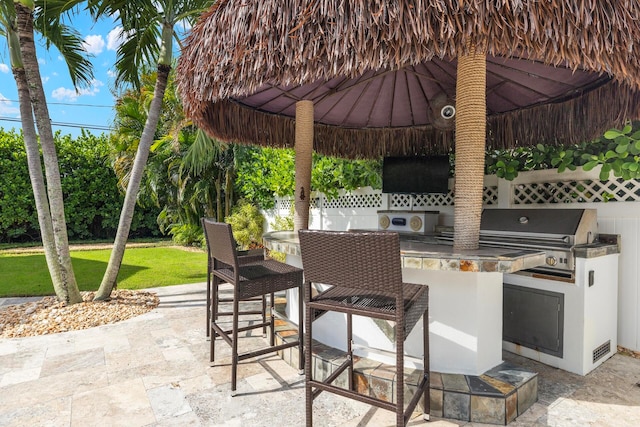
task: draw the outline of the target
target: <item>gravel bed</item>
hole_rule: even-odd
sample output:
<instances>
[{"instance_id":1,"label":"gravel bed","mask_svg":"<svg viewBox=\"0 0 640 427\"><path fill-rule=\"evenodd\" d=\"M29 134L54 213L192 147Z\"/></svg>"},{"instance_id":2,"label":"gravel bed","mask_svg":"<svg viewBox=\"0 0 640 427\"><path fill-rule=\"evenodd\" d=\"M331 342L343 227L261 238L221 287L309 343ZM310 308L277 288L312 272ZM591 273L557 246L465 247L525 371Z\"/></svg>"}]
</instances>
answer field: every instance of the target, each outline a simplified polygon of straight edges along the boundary
<instances>
[{"instance_id":1,"label":"gravel bed","mask_svg":"<svg viewBox=\"0 0 640 427\"><path fill-rule=\"evenodd\" d=\"M159 299L154 292L117 289L112 292L110 301L92 302L94 292L82 292L84 302L71 305L67 305L58 301L56 297L45 297L38 301L15 305L0 309L0 338L13 338L42 335L83 329L113 323L135 317L150 311L159 305Z\"/></svg>"}]
</instances>

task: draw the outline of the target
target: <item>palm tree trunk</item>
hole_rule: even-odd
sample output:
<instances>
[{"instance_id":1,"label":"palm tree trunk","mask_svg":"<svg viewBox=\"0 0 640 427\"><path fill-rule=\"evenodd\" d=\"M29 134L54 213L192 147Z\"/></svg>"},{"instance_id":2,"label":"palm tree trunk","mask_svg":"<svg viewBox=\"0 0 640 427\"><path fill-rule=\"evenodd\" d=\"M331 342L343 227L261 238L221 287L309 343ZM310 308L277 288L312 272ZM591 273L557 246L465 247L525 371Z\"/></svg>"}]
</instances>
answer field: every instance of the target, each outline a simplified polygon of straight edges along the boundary
<instances>
[{"instance_id":1,"label":"palm tree trunk","mask_svg":"<svg viewBox=\"0 0 640 427\"><path fill-rule=\"evenodd\" d=\"M458 55L458 64L456 90L456 132L455 155L455 178L454 251L458 250L477 249L479 244L479 236L482 207L486 129L486 56L482 53L476 53L475 49L471 47L470 52Z\"/></svg>"},{"instance_id":2,"label":"palm tree trunk","mask_svg":"<svg viewBox=\"0 0 640 427\"><path fill-rule=\"evenodd\" d=\"M224 220L222 212L222 171L219 170L216 179L214 183L216 190L216 221L221 222Z\"/></svg>"},{"instance_id":3,"label":"palm tree trunk","mask_svg":"<svg viewBox=\"0 0 640 427\"><path fill-rule=\"evenodd\" d=\"M53 233L61 280L62 294L57 296L69 305L83 301L78 288L72 266L69 248L60 175L50 118L38 65L34 41L32 9L15 2L17 28L20 52L23 62L31 102L39 132L45 170Z\"/></svg>"},{"instance_id":4,"label":"palm tree trunk","mask_svg":"<svg viewBox=\"0 0 640 427\"><path fill-rule=\"evenodd\" d=\"M225 176L226 181L225 184L225 217L230 216L231 212L231 208L233 205L233 185L235 173L235 170L232 165L231 167L227 169Z\"/></svg>"},{"instance_id":5,"label":"palm tree trunk","mask_svg":"<svg viewBox=\"0 0 640 427\"><path fill-rule=\"evenodd\" d=\"M18 90L18 97L20 108L22 129L27 158L29 173L34 196L40 232L47 264L56 295L61 300L66 300L66 294L62 282L59 265L57 259L53 229L42 168L34 120L30 102L28 86L24 69L13 67L13 72Z\"/></svg>"},{"instance_id":6,"label":"palm tree trunk","mask_svg":"<svg viewBox=\"0 0 640 427\"><path fill-rule=\"evenodd\" d=\"M162 103L171 66L159 65L153 97L143 132L139 143L121 212L118 228L108 265L99 288L93 300L108 300L115 285L124 254L136 203L138 193L149 154L150 148L153 142L162 107Z\"/></svg>"}]
</instances>

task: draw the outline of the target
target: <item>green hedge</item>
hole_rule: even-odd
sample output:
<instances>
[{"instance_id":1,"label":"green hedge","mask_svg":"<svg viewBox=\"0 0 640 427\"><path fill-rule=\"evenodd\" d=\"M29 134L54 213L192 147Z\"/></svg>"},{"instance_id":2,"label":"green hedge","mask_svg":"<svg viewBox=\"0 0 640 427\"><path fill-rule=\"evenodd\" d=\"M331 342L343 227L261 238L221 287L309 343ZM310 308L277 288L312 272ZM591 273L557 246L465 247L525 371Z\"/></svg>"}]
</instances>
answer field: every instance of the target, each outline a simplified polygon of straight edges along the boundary
<instances>
[{"instance_id":1,"label":"green hedge","mask_svg":"<svg viewBox=\"0 0 640 427\"><path fill-rule=\"evenodd\" d=\"M85 132L75 139L68 135L56 134L56 144L62 183L69 240L80 240L112 239L115 235L123 199L117 187L117 179L110 165L108 139L105 135L97 136ZM39 230L28 170L25 149L21 133L0 128L0 243L26 242L39 241ZM160 235L156 220L159 210L155 208L151 209L138 206L132 224L130 237L151 237Z\"/></svg>"}]
</instances>

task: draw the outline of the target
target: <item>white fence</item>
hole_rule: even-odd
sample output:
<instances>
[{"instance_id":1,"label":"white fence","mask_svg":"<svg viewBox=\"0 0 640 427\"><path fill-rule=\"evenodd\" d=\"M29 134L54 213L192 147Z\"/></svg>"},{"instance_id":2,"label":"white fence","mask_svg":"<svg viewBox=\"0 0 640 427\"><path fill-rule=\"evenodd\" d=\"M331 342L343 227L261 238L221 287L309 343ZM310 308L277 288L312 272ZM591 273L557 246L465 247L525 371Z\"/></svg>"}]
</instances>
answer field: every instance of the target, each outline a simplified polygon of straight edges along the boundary
<instances>
[{"instance_id":1,"label":"white fence","mask_svg":"<svg viewBox=\"0 0 640 427\"><path fill-rule=\"evenodd\" d=\"M616 179L600 182L597 169L590 172L579 171L559 173L555 170L535 171L522 173L513 181L499 179L495 176L485 176L484 202L486 207L515 208L537 208L544 209L567 208L569 204L579 204L579 208L595 208L598 212L599 233L621 235L622 246L619 269L618 322L618 343L622 346L640 352L640 181L624 181ZM440 211L440 225L453 225L453 194L416 196L414 200L407 195L383 194L378 190L367 188L349 192L342 191L337 199L328 199L322 194L316 195L312 203L309 228L333 230L360 229L377 229L377 210L409 209ZM268 229L276 216L286 216L291 214L292 201L288 199L277 199L275 209L266 212ZM450 188L454 185L451 179Z\"/></svg>"}]
</instances>

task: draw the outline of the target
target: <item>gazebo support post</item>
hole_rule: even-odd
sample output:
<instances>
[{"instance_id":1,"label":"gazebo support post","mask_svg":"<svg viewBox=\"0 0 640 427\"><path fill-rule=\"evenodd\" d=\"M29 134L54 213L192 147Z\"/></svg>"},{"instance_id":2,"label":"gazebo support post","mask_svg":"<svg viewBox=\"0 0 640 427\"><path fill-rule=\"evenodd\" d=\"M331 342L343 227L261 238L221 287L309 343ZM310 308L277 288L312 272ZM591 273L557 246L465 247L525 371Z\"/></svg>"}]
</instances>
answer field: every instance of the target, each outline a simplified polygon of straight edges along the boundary
<instances>
[{"instance_id":1,"label":"gazebo support post","mask_svg":"<svg viewBox=\"0 0 640 427\"><path fill-rule=\"evenodd\" d=\"M309 219L310 195L311 171L312 167L314 110L314 106L312 101L304 100L296 102L295 137L295 194L294 217L294 231L296 232L301 229L308 229Z\"/></svg>"},{"instance_id":2,"label":"gazebo support post","mask_svg":"<svg viewBox=\"0 0 640 427\"><path fill-rule=\"evenodd\" d=\"M483 193L484 163L486 139L486 54L477 51L474 47L470 47L468 51L462 52L458 55L458 64L456 88L455 172L454 199L455 206L454 219L454 251L478 249Z\"/></svg>"}]
</instances>

